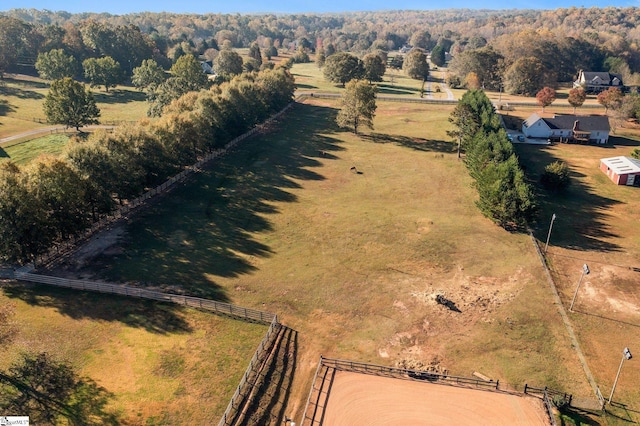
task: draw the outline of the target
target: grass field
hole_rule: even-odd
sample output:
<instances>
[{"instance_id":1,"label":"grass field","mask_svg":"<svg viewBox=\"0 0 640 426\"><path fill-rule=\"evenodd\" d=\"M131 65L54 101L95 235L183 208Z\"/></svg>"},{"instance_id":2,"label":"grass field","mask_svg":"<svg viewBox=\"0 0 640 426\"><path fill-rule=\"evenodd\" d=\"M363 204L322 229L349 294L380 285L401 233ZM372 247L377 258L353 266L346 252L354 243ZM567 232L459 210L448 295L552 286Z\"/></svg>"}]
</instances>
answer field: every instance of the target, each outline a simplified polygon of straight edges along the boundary
<instances>
[{"instance_id":1,"label":"grass field","mask_svg":"<svg viewBox=\"0 0 640 426\"><path fill-rule=\"evenodd\" d=\"M12 144L8 143L0 148L0 161L12 161L20 165L27 164L37 157L42 154L58 155L63 152L64 148L69 140L68 134L54 134L41 137L24 142L20 142Z\"/></svg>"},{"instance_id":2,"label":"grass field","mask_svg":"<svg viewBox=\"0 0 640 426\"><path fill-rule=\"evenodd\" d=\"M588 395L588 386L557 314L552 310L548 287L528 235L507 233L481 216L474 205L475 194L462 162L456 158L455 145L446 139L448 107L380 103L373 131L357 137L334 127L335 104L316 100L296 107L281 123L280 130L247 141L238 150L140 216L129 225L121 254L103 259L94 268L109 280L184 286L186 292L276 312L286 324L299 332L300 349L289 415L300 415L319 355L388 364L405 363L433 364L462 376L476 371L519 387L526 383L546 385ZM445 294L462 312L450 311L435 303L435 294Z\"/></svg>"},{"instance_id":3,"label":"grass field","mask_svg":"<svg viewBox=\"0 0 640 426\"><path fill-rule=\"evenodd\" d=\"M3 80L4 85L0 87L0 139L40 128L44 129L51 126L46 121L42 106L48 90L48 83L38 78L26 76L6 75ZM146 116L147 105L145 94L128 86L118 86L110 90L108 94L103 87L92 89L98 107L101 113L99 120L104 123L126 121L136 121Z\"/></svg>"},{"instance_id":4,"label":"grass field","mask_svg":"<svg viewBox=\"0 0 640 426\"><path fill-rule=\"evenodd\" d=\"M592 394L553 303L544 273L528 235L507 233L478 214L472 183L446 134L451 107L379 102L374 131L356 137L335 127L336 102L315 100L297 106L274 131L254 138L129 223L121 254L102 258L90 268L109 280L180 286L189 294L200 295L278 313L283 322L299 332L300 347L288 416L300 416L319 355L388 364L433 365L465 377L476 371L513 385L546 385L586 397ZM565 196L541 195L541 211L533 232L544 241L550 215L558 214L548 254L565 307L571 297L583 263L588 262L593 272L585 281L575 314L570 314L590 367L607 396L624 347L638 339L637 278L627 266L640 266L637 188L617 188L597 170L597 158L629 153L637 144L633 130L618 129L620 136L610 148L567 145L516 147L533 181L544 165L556 158L565 159L573 171L574 184ZM614 399L627 406L616 407L616 416L637 421L637 371L626 365ZM314 63L293 66L300 84L324 90ZM437 293L452 300L461 312L449 311L434 301ZM206 381L213 389L227 376L211 374ZM536 109L519 108L509 114L527 116ZM234 341L221 342L221 351L234 351ZM606 420L615 425L615 416Z\"/></svg>"},{"instance_id":5,"label":"grass field","mask_svg":"<svg viewBox=\"0 0 640 426\"><path fill-rule=\"evenodd\" d=\"M69 361L82 376L90 377L107 390L109 397L108 411L116 417L118 425L142 425L183 424L186 418L194 424L217 424L267 327L173 306L88 293L83 293L39 287L5 284L0 290L0 305L15 307L15 322L18 332L11 344L3 342L3 349L0 353L0 369L4 369L15 360L20 351L45 351L57 358Z\"/></svg>"}]
</instances>

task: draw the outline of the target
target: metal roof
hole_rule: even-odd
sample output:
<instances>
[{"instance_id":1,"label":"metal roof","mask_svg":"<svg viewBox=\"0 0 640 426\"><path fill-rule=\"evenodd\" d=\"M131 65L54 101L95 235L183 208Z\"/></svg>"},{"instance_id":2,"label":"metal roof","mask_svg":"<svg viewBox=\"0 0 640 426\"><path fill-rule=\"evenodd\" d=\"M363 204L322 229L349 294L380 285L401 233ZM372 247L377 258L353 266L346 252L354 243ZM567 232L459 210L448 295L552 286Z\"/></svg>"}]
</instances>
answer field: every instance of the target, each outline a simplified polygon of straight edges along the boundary
<instances>
[{"instance_id":1,"label":"metal roof","mask_svg":"<svg viewBox=\"0 0 640 426\"><path fill-rule=\"evenodd\" d=\"M612 157L599 160L606 165L617 174L620 175L632 173L640 173L640 160L634 158L623 156L616 157Z\"/></svg>"}]
</instances>

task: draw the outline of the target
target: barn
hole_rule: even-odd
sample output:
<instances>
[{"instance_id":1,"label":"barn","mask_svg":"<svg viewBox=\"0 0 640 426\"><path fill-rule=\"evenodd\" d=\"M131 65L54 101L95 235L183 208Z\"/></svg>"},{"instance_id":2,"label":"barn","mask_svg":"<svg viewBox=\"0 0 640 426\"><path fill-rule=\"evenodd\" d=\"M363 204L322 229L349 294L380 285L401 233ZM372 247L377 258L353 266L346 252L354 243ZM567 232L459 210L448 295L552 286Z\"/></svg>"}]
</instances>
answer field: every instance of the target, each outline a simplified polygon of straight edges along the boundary
<instances>
[{"instance_id":1,"label":"barn","mask_svg":"<svg viewBox=\"0 0 640 426\"><path fill-rule=\"evenodd\" d=\"M640 160L634 158L622 156L606 158L600 160L600 170L608 176L615 184L640 187Z\"/></svg>"}]
</instances>

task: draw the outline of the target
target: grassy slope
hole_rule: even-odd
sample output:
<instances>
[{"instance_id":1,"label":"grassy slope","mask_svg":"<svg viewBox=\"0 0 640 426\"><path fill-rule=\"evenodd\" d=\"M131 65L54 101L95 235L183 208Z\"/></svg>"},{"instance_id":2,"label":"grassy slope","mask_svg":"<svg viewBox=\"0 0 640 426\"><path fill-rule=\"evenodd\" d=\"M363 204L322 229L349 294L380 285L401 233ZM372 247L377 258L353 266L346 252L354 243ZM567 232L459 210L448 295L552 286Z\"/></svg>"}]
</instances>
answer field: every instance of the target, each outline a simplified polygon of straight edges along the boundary
<instances>
[{"instance_id":1,"label":"grassy slope","mask_svg":"<svg viewBox=\"0 0 640 426\"><path fill-rule=\"evenodd\" d=\"M118 415L120 424L136 425L145 424L177 424L189 419L195 424L215 424L223 413L254 351L266 331L266 326L246 323L193 310L171 306L94 294L52 290L46 287L30 287L5 285L0 294L0 304L15 306L15 321L19 331L12 345L4 344L0 356L0 368L4 369L12 362L20 351L46 351L58 358L67 360L75 366L81 375L89 376L111 393L110 410Z\"/></svg>"},{"instance_id":2,"label":"grassy slope","mask_svg":"<svg viewBox=\"0 0 640 426\"><path fill-rule=\"evenodd\" d=\"M462 163L455 158L454 144L445 141L447 108L380 103L374 131L360 138L333 127L334 104L318 102L299 106L283 120L281 131L252 139L204 174L132 223L125 254L105 263L107 278L183 285L189 293L212 296L277 312L287 324L300 332L300 357L295 380L291 412L300 414L311 376L320 354L386 364L413 359L428 363L434 360L455 374L468 375L475 370L521 387L525 381L581 391L586 387L557 315L549 308L549 295L541 269L528 236L508 233L481 217L474 205L475 194ZM451 313L433 302L433 293L442 291L461 307L462 313ZM361 174L349 171L354 165Z\"/></svg>"},{"instance_id":3,"label":"grassy slope","mask_svg":"<svg viewBox=\"0 0 640 426\"><path fill-rule=\"evenodd\" d=\"M0 138L51 126L45 122L45 117L42 109L42 105L48 91L48 84L40 79L21 76L20 78L9 76L4 80L5 86L0 88ZM147 105L144 94L128 86L119 86L106 93L103 88L96 88L92 89L97 105L101 112L100 121L104 123L115 121L134 121L146 116Z\"/></svg>"}]
</instances>

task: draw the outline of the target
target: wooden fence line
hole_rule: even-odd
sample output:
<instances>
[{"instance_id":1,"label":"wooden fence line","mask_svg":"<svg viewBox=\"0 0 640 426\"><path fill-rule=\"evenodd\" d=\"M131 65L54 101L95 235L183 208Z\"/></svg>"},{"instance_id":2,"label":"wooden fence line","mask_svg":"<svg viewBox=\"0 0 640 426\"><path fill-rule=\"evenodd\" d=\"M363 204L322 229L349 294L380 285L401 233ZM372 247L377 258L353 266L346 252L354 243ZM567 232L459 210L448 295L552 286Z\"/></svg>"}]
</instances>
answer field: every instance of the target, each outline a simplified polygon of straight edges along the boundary
<instances>
[{"instance_id":1,"label":"wooden fence line","mask_svg":"<svg viewBox=\"0 0 640 426\"><path fill-rule=\"evenodd\" d=\"M37 261L42 264L51 262L75 247L79 242L84 241L98 231L103 229L112 223L124 217L133 210L144 204L144 202L157 195L167 192L172 189L176 183L184 181L192 174L199 171L207 163L225 154L239 143L264 128L265 126L278 118L294 105L295 102L291 102L287 106L264 122L232 140L225 145L224 148L211 151L194 164L185 167L183 171L165 181L156 187L151 189L133 200L129 200L127 204L101 218L83 231L77 235L57 244L53 247L45 254L38 257Z\"/></svg>"},{"instance_id":2,"label":"wooden fence line","mask_svg":"<svg viewBox=\"0 0 640 426\"><path fill-rule=\"evenodd\" d=\"M269 324L277 319L277 315L270 313L249 308L242 307L223 302L190 296L161 292L123 285L83 280L69 279L42 275L16 270L14 274L15 279L25 281L73 289L147 299L178 304L189 307L203 309L221 314L233 316L248 320Z\"/></svg>"},{"instance_id":3,"label":"wooden fence line","mask_svg":"<svg viewBox=\"0 0 640 426\"><path fill-rule=\"evenodd\" d=\"M424 371L385 366L354 361L325 358L321 357L321 363L327 367L342 371L347 371L368 374L382 375L387 377L420 380L426 380L434 382L441 382L447 384L468 385L472 385L479 388L500 390L499 385L499 381L487 381L480 379L449 375Z\"/></svg>"},{"instance_id":4,"label":"wooden fence line","mask_svg":"<svg viewBox=\"0 0 640 426\"><path fill-rule=\"evenodd\" d=\"M275 315L268 330L255 352L230 401L217 426L225 426L231 424L236 417L243 400L249 396L250 390L255 384L258 377L258 371L266 354L271 348L282 326L278 321Z\"/></svg>"},{"instance_id":5,"label":"wooden fence line","mask_svg":"<svg viewBox=\"0 0 640 426\"><path fill-rule=\"evenodd\" d=\"M258 377L258 373L265 356L271 349L277 335L282 327L276 314L233 305L227 303L196 297L160 292L129 286L83 280L78 280L34 274L23 270L16 270L13 274L14 278L19 280L85 291L91 291L172 303L190 307L202 309L225 315L229 315L254 322L269 324L269 328L254 353L220 421L218 426L226 426L236 417L238 409L243 401L247 398Z\"/></svg>"}]
</instances>

